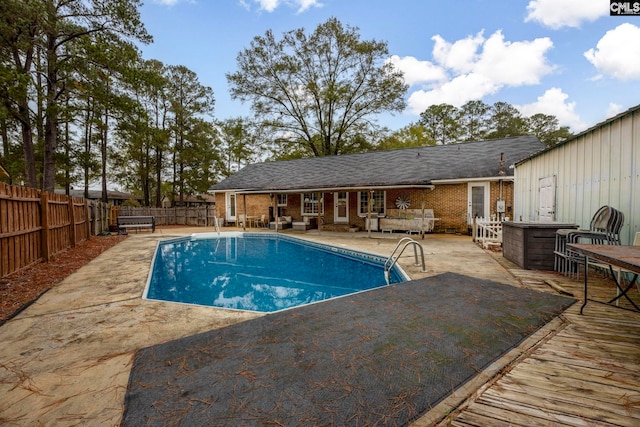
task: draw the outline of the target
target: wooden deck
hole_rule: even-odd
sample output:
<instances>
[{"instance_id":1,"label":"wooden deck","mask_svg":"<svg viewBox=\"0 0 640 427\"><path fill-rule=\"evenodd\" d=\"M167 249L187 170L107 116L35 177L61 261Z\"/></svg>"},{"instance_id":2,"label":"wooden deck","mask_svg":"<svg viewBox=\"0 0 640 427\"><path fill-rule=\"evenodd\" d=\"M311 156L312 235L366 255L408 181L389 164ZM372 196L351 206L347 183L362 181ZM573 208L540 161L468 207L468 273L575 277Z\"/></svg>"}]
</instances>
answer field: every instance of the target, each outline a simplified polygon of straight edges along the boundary
<instances>
[{"instance_id":1,"label":"wooden deck","mask_svg":"<svg viewBox=\"0 0 640 427\"><path fill-rule=\"evenodd\" d=\"M574 304L561 318L555 331L542 337L528 352L474 392L467 400L449 413L438 425L445 426L640 426L640 313L589 302L584 311L584 315L579 315L580 303ZM575 298L582 299L582 280L572 280L552 272L522 270L497 255L496 260L505 266L526 287L547 292L558 292L549 285L549 281L574 294ZM614 283L598 274L590 274L590 297L602 298L615 296ZM640 298L640 293L634 288L631 295L636 303ZM418 421L415 426L424 424Z\"/></svg>"}]
</instances>

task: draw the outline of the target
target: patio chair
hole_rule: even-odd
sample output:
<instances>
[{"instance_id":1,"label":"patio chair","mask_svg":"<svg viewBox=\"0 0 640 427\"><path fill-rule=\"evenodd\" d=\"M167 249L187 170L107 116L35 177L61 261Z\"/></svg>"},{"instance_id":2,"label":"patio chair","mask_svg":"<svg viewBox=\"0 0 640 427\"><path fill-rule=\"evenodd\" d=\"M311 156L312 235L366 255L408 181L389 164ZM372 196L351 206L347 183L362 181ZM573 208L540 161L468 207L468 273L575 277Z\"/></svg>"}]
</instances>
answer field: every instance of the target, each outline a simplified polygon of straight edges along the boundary
<instances>
[{"instance_id":1,"label":"patio chair","mask_svg":"<svg viewBox=\"0 0 640 427\"><path fill-rule=\"evenodd\" d=\"M261 217L255 220L255 226L258 227L265 227L266 225L266 215L262 213Z\"/></svg>"},{"instance_id":2,"label":"patio chair","mask_svg":"<svg viewBox=\"0 0 640 427\"><path fill-rule=\"evenodd\" d=\"M601 230L605 228L611 214L611 207L605 205L598 209L592 218L590 224L589 229L582 229L578 230L574 229L557 229L555 237L554 264L554 270L566 275L573 273L572 268L576 266L571 265L566 248L566 244L570 233L575 232L593 232Z\"/></svg>"},{"instance_id":3,"label":"patio chair","mask_svg":"<svg viewBox=\"0 0 640 427\"><path fill-rule=\"evenodd\" d=\"M609 207L608 213L599 217L595 224L595 230L590 231L576 230L567 234L567 243L578 243L599 244L620 245L620 231L624 223L624 215L621 211ZM585 257L572 251L567 251L566 253L568 264L570 274L578 276L581 265L585 265ZM589 263L589 267L596 267L605 271L609 271L608 265L593 261Z\"/></svg>"}]
</instances>

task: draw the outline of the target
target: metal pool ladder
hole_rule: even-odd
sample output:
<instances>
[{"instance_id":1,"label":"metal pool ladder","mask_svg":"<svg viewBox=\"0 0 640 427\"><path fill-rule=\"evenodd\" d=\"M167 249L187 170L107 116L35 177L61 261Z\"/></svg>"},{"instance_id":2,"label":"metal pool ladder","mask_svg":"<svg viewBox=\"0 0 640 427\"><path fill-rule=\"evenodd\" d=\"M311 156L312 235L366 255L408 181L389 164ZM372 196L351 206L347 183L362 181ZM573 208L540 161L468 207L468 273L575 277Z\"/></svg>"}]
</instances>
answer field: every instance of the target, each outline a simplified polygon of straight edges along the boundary
<instances>
[{"instance_id":1,"label":"metal pool ladder","mask_svg":"<svg viewBox=\"0 0 640 427\"><path fill-rule=\"evenodd\" d=\"M414 248L415 266L419 266L422 265L422 269L421 272L427 272L425 265L424 254L423 247L416 241L410 237L404 237L399 241L389 257L387 259L384 264L384 271L385 279L388 286L390 283L390 271L394 266L402 255L405 249L409 246L413 246ZM422 263L420 265L418 255L418 247L420 250L421 259ZM402 246L397 256L395 258L394 256L398 250Z\"/></svg>"}]
</instances>

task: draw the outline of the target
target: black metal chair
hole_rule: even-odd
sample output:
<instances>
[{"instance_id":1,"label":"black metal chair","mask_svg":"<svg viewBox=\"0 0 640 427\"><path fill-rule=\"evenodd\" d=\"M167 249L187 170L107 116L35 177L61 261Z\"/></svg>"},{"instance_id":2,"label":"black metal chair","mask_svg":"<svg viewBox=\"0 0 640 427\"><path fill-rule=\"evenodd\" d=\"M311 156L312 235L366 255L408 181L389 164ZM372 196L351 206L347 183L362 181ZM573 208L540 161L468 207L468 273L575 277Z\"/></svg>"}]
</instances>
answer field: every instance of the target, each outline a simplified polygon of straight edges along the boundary
<instances>
[{"instance_id":1,"label":"black metal chair","mask_svg":"<svg viewBox=\"0 0 640 427\"><path fill-rule=\"evenodd\" d=\"M579 232L600 232L604 230L611 214L611 207L605 205L598 209L592 218L588 229L558 229L556 233L554 255L554 270L566 275L573 274L574 271L572 270L575 266L570 262L566 247L569 234Z\"/></svg>"},{"instance_id":2,"label":"black metal chair","mask_svg":"<svg viewBox=\"0 0 640 427\"><path fill-rule=\"evenodd\" d=\"M624 223L624 214L620 211L610 207L607 215L604 215L596 221L595 230L591 231L584 231L578 230L568 233L567 238L567 243L582 243L597 244L620 245L620 231ZM594 261L590 262L588 266L585 265L585 257L569 250L566 251L569 270L571 274L579 275L580 266L590 267L595 267L604 271L609 271L608 266Z\"/></svg>"}]
</instances>

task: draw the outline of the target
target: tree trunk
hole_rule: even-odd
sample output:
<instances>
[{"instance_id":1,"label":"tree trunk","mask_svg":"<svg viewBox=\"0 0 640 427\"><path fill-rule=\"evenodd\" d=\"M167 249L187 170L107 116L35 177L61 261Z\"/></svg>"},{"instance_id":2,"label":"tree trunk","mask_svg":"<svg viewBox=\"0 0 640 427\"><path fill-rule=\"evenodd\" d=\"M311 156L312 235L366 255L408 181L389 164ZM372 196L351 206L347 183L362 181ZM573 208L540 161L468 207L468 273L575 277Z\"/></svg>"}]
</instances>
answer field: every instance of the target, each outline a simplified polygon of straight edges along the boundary
<instances>
[{"instance_id":1,"label":"tree trunk","mask_svg":"<svg viewBox=\"0 0 640 427\"><path fill-rule=\"evenodd\" d=\"M21 125L23 146L24 161L26 184L28 187L37 188L37 184L34 149L33 142L33 135L30 123L26 123L21 121Z\"/></svg>"},{"instance_id":2,"label":"tree trunk","mask_svg":"<svg viewBox=\"0 0 640 427\"><path fill-rule=\"evenodd\" d=\"M64 122L64 138L65 158L70 160L71 156L70 127L70 120L67 118ZM65 194L68 195L70 194L71 184L71 167L65 167ZM67 96L65 99L65 109L68 110L69 108L69 99Z\"/></svg>"},{"instance_id":3,"label":"tree trunk","mask_svg":"<svg viewBox=\"0 0 640 427\"><path fill-rule=\"evenodd\" d=\"M9 138L8 133L7 118L3 118L5 119L0 120L0 134L2 138L2 156L6 158L9 154Z\"/></svg>"},{"instance_id":4,"label":"tree trunk","mask_svg":"<svg viewBox=\"0 0 640 427\"><path fill-rule=\"evenodd\" d=\"M94 98L88 98L87 101L85 121L84 148L83 173L84 173L84 197L88 199L89 179L90 171L89 166L89 162L91 149L92 131L92 119L94 112L95 105L90 104Z\"/></svg>"},{"instance_id":5,"label":"tree trunk","mask_svg":"<svg viewBox=\"0 0 640 427\"><path fill-rule=\"evenodd\" d=\"M105 110L104 124L103 128L101 146L101 170L102 192L102 202L106 203L108 202L106 168L107 170L107 150L108 140L109 118L109 111L108 106Z\"/></svg>"},{"instance_id":6,"label":"tree trunk","mask_svg":"<svg viewBox=\"0 0 640 427\"><path fill-rule=\"evenodd\" d=\"M50 192L54 192L55 186L55 159L57 144L58 110L56 105L58 92L58 76L57 69L58 65L56 47L56 39L55 35L48 34L47 39L47 86L45 116L45 130L44 151L43 174L43 182L42 189Z\"/></svg>"},{"instance_id":7,"label":"tree trunk","mask_svg":"<svg viewBox=\"0 0 640 427\"><path fill-rule=\"evenodd\" d=\"M22 99L19 106L19 119L21 127L24 161L26 185L32 188L37 188L35 157L33 139L33 133L28 113L29 112L29 108L25 100L23 105Z\"/></svg>"},{"instance_id":8,"label":"tree trunk","mask_svg":"<svg viewBox=\"0 0 640 427\"><path fill-rule=\"evenodd\" d=\"M162 161L162 157L163 151L158 147L156 150L156 207L162 207L162 203L161 196L162 198L161 187L161 181Z\"/></svg>"},{"instance_id":9,"label":"tree trunk","mask_svg":"<svg viewBox=\"0 0 640 427\"><path fill-rule=\"evenodd\" d=\"M147 144L145 144L144 169L143 192L143 198L145 206L151 206L150 200L150 196L151 166L150 168L151 160L150 158L151 154L150 150L151 142L149 139L153 138L149 135L147 138Z\"/></svg>"}]
</instances>

